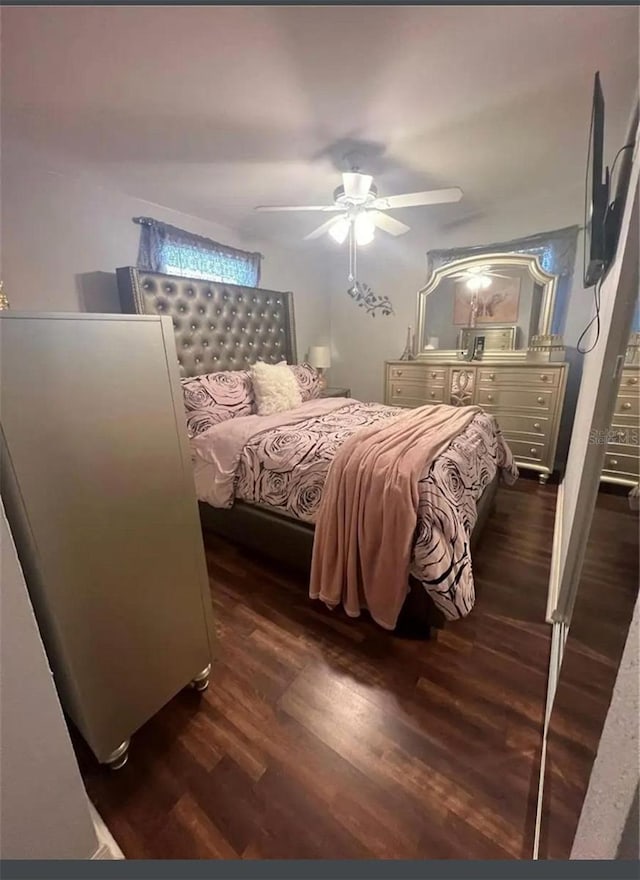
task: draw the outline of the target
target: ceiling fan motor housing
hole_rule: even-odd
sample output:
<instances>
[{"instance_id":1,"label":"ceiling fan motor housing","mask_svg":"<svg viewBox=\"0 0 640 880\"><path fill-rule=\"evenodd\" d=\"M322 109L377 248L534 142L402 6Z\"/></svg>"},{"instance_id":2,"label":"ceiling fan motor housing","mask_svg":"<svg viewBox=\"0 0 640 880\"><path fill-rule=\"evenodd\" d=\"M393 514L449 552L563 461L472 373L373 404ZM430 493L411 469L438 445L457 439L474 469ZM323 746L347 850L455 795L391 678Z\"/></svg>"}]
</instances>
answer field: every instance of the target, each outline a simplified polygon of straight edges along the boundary
<instances>
[{"instance_id":1,"label":"ceiling fan motor housing","mask_svg":"<svg viewBox=\"0 0 640 880\"><path fill-rule=\"evenodd\" d=\"M367 194L363 197L359 198L355 197L349 197L345 195L345 190L343 185L338 186L334 191L333 195L335 203L346 207L367 205L372 202L377 198L378 192L377 187L372 183Z\"/></svg>"}]
</instances>

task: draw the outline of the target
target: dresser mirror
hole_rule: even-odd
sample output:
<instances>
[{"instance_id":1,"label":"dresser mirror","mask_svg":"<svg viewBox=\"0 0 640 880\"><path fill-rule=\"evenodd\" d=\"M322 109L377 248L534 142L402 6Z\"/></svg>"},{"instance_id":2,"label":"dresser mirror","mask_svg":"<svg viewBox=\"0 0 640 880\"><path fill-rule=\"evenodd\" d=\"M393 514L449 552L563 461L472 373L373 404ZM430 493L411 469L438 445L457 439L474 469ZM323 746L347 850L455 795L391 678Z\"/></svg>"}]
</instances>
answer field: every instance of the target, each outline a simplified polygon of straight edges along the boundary
<instances>
[{"instance_id":1,"label":"dresser mirror","mask_svg":"<svg viewBox=\"0 0 640 880\"><path fill-rule=\"evenodd\" d=\"M496 358L504 360L525 358L533 336L546 336L550 334L557 278L541 269L537 256L504 253L479 255L451 262L434 270L427 284L418 294L418 309L417 358L460 359Z\"/></svg>"}]
</instances>

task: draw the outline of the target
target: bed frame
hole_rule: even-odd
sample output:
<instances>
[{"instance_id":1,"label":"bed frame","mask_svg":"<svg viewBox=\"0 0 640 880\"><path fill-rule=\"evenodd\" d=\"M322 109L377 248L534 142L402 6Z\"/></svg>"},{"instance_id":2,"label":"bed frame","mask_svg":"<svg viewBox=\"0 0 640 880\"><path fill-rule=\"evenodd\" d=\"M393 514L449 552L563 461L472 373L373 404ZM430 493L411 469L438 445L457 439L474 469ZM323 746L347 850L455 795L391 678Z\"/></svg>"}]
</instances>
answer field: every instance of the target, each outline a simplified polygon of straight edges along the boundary
<instances>
[{"instance_id":1,"label":"bed frame","mask_svg":"<svg viewBox=\"0 0 640 880\"><path fill-rule=\"evenodd\" d=\"M211 372L247 368L259 361L297 363L293 293L175 276L128 267L116 269L121 306L124 313L163 315L172 317L180 375L185 378ZM314 532L312 526L263 507L236 502L230 510L218 509L199 501L202 528L304 573L310 571ZM441 625L442 618L423 588L413 583L398 625L399 633L417 628L424 634L425 627ZM498 482L497 475L478 501L478 518L471 537L471 549L475 547L494 505Z\"/></svg>"}]
</instances>

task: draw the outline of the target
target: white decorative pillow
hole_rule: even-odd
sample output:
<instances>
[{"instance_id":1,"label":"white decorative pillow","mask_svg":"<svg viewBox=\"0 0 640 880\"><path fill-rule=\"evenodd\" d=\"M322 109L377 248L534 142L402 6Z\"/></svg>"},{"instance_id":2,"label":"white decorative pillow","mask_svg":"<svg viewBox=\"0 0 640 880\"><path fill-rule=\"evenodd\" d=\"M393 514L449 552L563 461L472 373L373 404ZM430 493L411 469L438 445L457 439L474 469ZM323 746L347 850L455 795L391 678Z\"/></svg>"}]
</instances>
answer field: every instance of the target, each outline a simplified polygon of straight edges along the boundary
<instances>
[{"instance_id":1,"label":"white decorative pillow","mask_svg":"<svg viewBox=\"0 0 640 880\"><path fill-rule=\"evenodd\" d=\"M302 403L302 397L296 377L284 362L274 365L258 362L252 367L251 376L258 415L269 415L297 407Z\"/></svg>"}]
</instances>

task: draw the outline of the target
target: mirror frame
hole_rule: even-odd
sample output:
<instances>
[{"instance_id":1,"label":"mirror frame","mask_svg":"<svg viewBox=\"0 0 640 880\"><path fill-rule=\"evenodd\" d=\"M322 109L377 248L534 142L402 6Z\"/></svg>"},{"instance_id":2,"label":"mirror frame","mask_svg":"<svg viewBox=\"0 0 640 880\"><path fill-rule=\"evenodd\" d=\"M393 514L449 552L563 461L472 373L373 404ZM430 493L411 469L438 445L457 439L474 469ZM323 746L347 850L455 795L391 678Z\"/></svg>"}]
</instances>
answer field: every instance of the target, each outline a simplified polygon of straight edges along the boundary
<instances>
[{"instance_id":1,"label":"mirror frame","mask_svg":"<svg viewBox=\"0 0 640 880\"><path fill-rule=\"evenodd\" d=\"M414 355L418 359L460 360L460 352L456 349L424 349L426 325L426 308L428 296L436 290L441 280L466 269L490 263L496 267L526 269L535 282L543 286L542 299L537 331L537 335L546 335L551 333L551 326L556 294L558 277L543 270L537 256L524 254L506 253L483 253L448 263L434 270L426 285L417 292L417 350ZM482 359L516 360L526 358L530 340L526 348L503 351L484 351Z\"/></svg>"}]
</instances>

